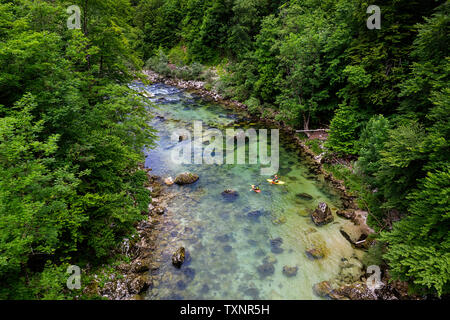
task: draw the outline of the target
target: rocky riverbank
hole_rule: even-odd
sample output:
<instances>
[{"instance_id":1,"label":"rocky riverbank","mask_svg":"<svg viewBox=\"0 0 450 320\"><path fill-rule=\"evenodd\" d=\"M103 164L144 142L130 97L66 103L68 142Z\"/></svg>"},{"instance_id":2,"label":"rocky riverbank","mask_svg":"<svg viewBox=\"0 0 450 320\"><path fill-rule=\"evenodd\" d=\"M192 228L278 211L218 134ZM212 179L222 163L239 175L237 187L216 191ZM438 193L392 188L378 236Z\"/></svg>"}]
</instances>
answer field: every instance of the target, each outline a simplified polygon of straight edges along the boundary
<instances>
[{"instance_id":1,"label":"rocky riverbank","mask_svg":"<svg viewBox=\"0 0 450 320\"><path fill-rule=\"evenodd\" d=\"M103 270L100 272L103 277L95 276L95 280L85 290L87 294L100 296L110 300L129 300L141 299L148 289L157 281L154 275L159 273L160 264L157 257L160 252L161 244L157 241L159 232L162 226L166 225L165 216L168 212L168 202L178 194L170 192L160 177L152 174L150 169L140 168L147 171L148 182L146 187L150 192L152 200L149 206L148 211L144 219L137 223L136 228L137 233L128 238L124 239L119 250L127 259L127 262L123 262L113 268L113 270ZM106 280L99 280L104 277L107 271Z\"/></svg>"}]
</instances>

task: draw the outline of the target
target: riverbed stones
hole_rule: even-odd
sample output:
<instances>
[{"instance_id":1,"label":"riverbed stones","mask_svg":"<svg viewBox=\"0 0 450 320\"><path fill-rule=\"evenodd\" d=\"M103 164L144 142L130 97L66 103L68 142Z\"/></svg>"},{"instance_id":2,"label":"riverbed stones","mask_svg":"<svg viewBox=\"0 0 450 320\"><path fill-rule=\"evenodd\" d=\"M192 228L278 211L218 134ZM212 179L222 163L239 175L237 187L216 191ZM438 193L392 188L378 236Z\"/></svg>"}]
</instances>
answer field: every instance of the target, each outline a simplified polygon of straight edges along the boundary
<instances>
[{"instance_id":1,"label":"riverbed stones","mask_svg":"<svg viewBox=\"0 0 450 320\"><path fill-rule=\"evenodd\" d=\"M317 207L311 215L312 221L318 226L324 225L329 223L333 221L334 219L331 210L328 205L324 202L320 202Z\"/></svg>"},{"instance_id":2,"label":"riverbed stones","mask_svg":"<svg viewBox=\"0 0 450 320\"><path fill-rule=\"evenodd\" d=\"M324 258L325 254L320 248L316 248L314 247L306 250L306 253L307 257L311 259L311 260L315 260Z\"/></svg>"},{"instance_id":3,"label":"riverbed stones","mask_svg":"<svg viewBox=\"0 0 450 320\"><path fill-rule=\"evenodd\" d=\"M280 237L270 240L271 252L277 254L281 253L284 251L283 248L281 248L283 241L281 237Z\"/></svg>"},{"instance_id":4,"label":"riverbed stones","mask_svg":"<svg viewBox=\"0 0 450 320\"><path fill-rule=\"evenodd\" d=\"M357 282L350 285L343 286L335 290L334 289L334 294L341 299L360 300L377 300L376 294L368 287L366 283L362 282Z\"/></svg>"},{"instance_id":5,"label":"riverbed stones","mask_svg":"<svg viewBox=\"0 0 450 320\"><path fill-rule=\"evenodd\" d=\"M338 297L334 294L331 283L328 281L324 281L314 284L313 289L314 294L320 297L325 298L336 298Z\"/></svg>"},{"instance_id":6,"label":"riverbed stones","mask_svg":"<svg viewBox=\"0 0 450 320\"><path fill-rule=\"evenodd\" d=\"M169 186L173 185L174 183L174 181L172 177L168 177L164 179L164 183Z\"/></svg>"},{"instance_id":7,"label":"riverbed stones","mask_svg":"<svg viewBox=\"0 0 450 320\"><path fill-rule=\"evenodd\" d=\"M233 202L234 201L238 198L239 194L237 191L230 189L226 189L221 193L222 197L225 201Z\"/></svg>"},{"instance_id":8,"label":"riverbed stones","mask_svg":"<svg viewBox=\"0 0 450 320\"><path fill-rule=\"evenodd\" d=\"M172 263L175 267L180 268L183 263L185 259L185 248L183 247L178 248L172 257Z\"/></svg>"},{"instance_id":9,"label":"riverbed stones","mask_svg":"<svg viewBox=\"0 0 450 320\"><path fill-rule=\"evenodd\" d=\"M341 234L354 246L359 248L363 248L364 247L364 243L368 235L368 234L364 232L365 230L359 226L349 223L344 225L340 228L340 230Z\"/></svg>"},{"instance_id":10,"label":"riverbed stones","mask_svg":"<svg viewBox=\"0 0 450 320\"><path fill-rule=\"evenodd\" d=\"M273 220L272 219L272 223L275 225L278 225L286 223L287 219L286 216L282 216Z\"/></svg>"},{"instance_id":11,"label":"riverbed stones","mask_svg":"<svg viewBox=\"0 0 450 320\"><path fill-rule=\"evenodd\" d=\"M263 263L268 264L275 264L277 263L277 259L273 256L271 255L269 255L265 257L263 261Z\"/></svg>"},{"instance_id":12,"label":"riverbed stones","mask_svg":"<svg viewBox=\"0 0 450 320\"><path fill-rule=\"evenodd\" d=\"M131 294L139 294L144 292L148 289L151 284L151 281L148 275L144 274L146 275L139 275L134 278L134 279L127 283L128 291Z\"/></svg>"},{"instance_id":13,"label":"riverbed stones","mask_svg":"<svg viewBox=\"0 0 450 320\"><path fill-rule=\"evenodd\" d=\"M269 263L264 263L257 267L257 270L261 278L265 278L266 277L274 274L275 270L275 268L273 264Z\"/></svg>"},{"instance_id":14,"label":"riverbed stones","mask_svg":"<svg viewBox=\"0 0 450 320\"><path fill-rule=\"evenodd\" d=\"M177 177L176 177L174 182L179 185L183 185L195 183L199 178L198 174L187 172L179 174Z\"/></svg>"},{"instance_id":15,"label":"riverbed stones","mask_svg":"<svg viewBox=\"0 0 450 320\"><path fill-rule=\"evenodd\" d=\"M346 219L353 219L355 215L355 210L351 209L347 209L343 210L337 210L336 213L337 215L342 217Z\"/></svg>"},{"instance_id":16,"label":"riverbed stones","mask_svg":"<svg viewBox=\"0 0 450 320\"><path fill-rule=\"evenodd\" d=\"M283 274L288 277L292 277L296 276L298 271L298 266L292 267L285 265L283 268Z\"/></svg>"},{"instance_id":17,"label":"riverbed stones","mask_svg":"<svg viewBox=\"0 0 450 320\"><path fill-rule=\"evenodd\" d=\"M313 196L312 196L307 193L299 193L295 195L297 196L297 197L304 200L312 200L313 198Z\"/></svg>"},{"instance_id":18,"label":"riverbed stones","mask_svg":"<svg viewBox=\"0 0 450 320\"><path fill-rule=\"evenodd\" d=\"M247 213L247 217L254 221L259 221L259 217L263 215L264 213L264 211L262 210L255 210Z\"/></svg>"}]
</instances>

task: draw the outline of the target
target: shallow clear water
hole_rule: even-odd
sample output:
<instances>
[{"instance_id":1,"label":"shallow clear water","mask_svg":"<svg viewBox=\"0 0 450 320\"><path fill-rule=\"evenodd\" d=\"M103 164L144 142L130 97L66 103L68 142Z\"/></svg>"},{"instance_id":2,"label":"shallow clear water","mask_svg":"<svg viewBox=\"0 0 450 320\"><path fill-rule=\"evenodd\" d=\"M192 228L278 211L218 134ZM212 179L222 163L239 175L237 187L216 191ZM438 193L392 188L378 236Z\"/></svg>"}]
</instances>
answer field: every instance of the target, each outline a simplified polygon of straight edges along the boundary
<instances>
[{"instance_id":1,"label":"shallow clear water","mask_svg":"<svg viewBox=\"0 0 450 320\"><path fill-rule=\"evenodd\" d=\"M356 252L339 232L340 226L349 222L336 216L334 222L317 228L312 222L307 211L317 207L318 201L325 201L335 211L340 205L339 199L321 177L314 176L285 138L280 137L280 168L279 173L286 184L282 186L269 185L266 181L268 177L260 175L260 167L256 165L179 165L171 162L171 154L174 144L170 140L170 136L175 129L187 128L192 131L193 120L202 120L205 131L208 127L263 128L263 125L249 123L231 111L219 105L206 102L193 94L162 84L148 86L134 82L133 87L137 90L145 90L153 95L151 99L157 106L153 126L159 130L158 147L148 152L146 166L152 168L153 173L164 177L173 176L188 171L197 173L201 178L194 184L181 187L173 184L169 189L177 194L169 203L169 209L160 224L155 227L157 231L155 238L158 248L153 257L156 268L152 273L154 284L147 293L145 299L319 299L313 292L312 287L315 283L332 278L338 273L340 259L349 257ZM171 265L172 252L184 245L190 257L180 270ZM257 267L263 264L265 258L276 259L273 274L265 276L258 272ZM314 246L325 248L326 255L323 259L312 260L307 257L305 250ZM223 199L221 192L229 188L240 193L236 200L231 202ZM287 277L282 271L285 265L298 267L297 276ZM270 239L282 238L281 250L271 247ZM260 184L262 192L258 194L250 191L250 184ZM305 200L297 196L298 193L308 193L314 199ZM275 223L280 218L286 223Z\"/></svg>"}]
</instances>

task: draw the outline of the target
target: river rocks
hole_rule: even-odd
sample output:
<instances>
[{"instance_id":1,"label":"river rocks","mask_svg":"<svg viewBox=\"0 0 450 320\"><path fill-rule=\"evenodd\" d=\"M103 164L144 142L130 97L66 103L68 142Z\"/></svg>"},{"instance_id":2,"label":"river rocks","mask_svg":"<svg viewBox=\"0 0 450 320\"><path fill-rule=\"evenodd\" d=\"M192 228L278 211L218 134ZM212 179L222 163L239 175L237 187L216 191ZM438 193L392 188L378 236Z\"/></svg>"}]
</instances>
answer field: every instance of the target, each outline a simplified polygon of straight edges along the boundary
<instances>
[{"instance_id":1,"label":"river rocks","mask_svg":"<svg viewBox=\"0 0 450 320\"><path fill-rule=\"evenodd\" d=\"M277 259L273 256L271 255L269 255L265 257L263 261L263 263L268 264L275 264L277 263Z\"/></svg>"},{"instance_id":2,"label":"river rocks","mask_svg":"<svg viewBox=\"0 0 450 320\"><path fill-rule=\"evenodd\" d=\"M172 259L172 263L175 267L180 268L183 263L185 259L185 248L183 247L181 247L173 254Z\"/></svg>"},{"instance_id":3,"label":"river rocks","mask_svg":"<svg viewBox=\"0 0 450 320\"><path fill-rule=\"evenodd\" d=\"M225 189L221 194L223 199L227 201L233 202L234 201L238 198L239 195L237 191L230 189Z\"/></svg>"},{"instance_id":4,"label":"river rocks","mask_svg":"<svg viewBox=\"0 0 450 320\"><path fill-rule=\"evenodd\" d=\"M290 267L286 265L283 268L283 274L288 277L292 277L297 275L298 267L296 266L294 267Z\"/></svg>"},{"instance_id":5,"label":"river rocks","mask_svg":"<svg viewBox=\"0 0 450 320\"><path fill-rule=\"evenodd\" d=\"M139 275L129 282L128 283L128 289L129 293L134 294L139 294L144 292L148 289L151 284L151 281L148 275Z\"/></svg>"},{"instance_id":6,"label":"river rocks","mask_svg":"<svg viewBox=\"0 0 450 320\"><path fill-rule=\"evenodd\" d=\"M331 284L329 281L324 281L314 284L313 289L314 294L320 297L327 298L335 297Z\"/></svg>"},{"instance_id":7,"label":"river rocks","mask_svg":"<svg viewBox=\"0 0 450 320\"><path fill-rule=\"evenodd\" d=\"M364 231L364 229L359 226L354 225L349 223L350 224L346 224L339 229L341 233L350 243L356 247L360 248L364 248L364 243L368 235Z\"/></svg>"},{"instance_id":8,"label":"river rocks","mask_svg":"<svg viewBox=\"0 0 450 320\"><path fill-rule=\"evenodd\" d=\"M174 184L174 181L172 177L168 177L164 179L164 183L169 186Z\"/></svg>"},{"instance_id":9,"label":"river rocks","mask_svg":"<svg viewBox=\"0 0 450 320\"><path fill-rule=\"evenodd\" d=\"M166 213L167 209L167 208L160 207L158 206L159 207L154 207L152 211L152 213L159 214L157 215L162 215Z\"/></svg>"},{"instance_id":10,"label":"river rocks","mask_svg":"<svg viewBox=\"0 0 450 320\"><path fill-rule=\"evenodd\" d=\"M367 287L366 283L361 282L357 282L350 285L343 286L335 290L334 291L335 295L342 299L346 298L352 300L377 300L377 296L375 294L371 289Z\"/></svg>"},{"instance_id":11,"label":"river rocks","mask_svg":"<svg viewBox=\"0 0 450 320\"><path fill-rule=\"evenodd\" d=\"M136 273L142 273L148 271L149 271L151 262L150 261L149 259L144 259L146 260L140 259L136 259L131 265L131 270ZM122 267L123 269L123 266Z\"/></svg>"},{"instance_id":12,"label":"river rocks","mask_svg":"<svg viewBox=\"0 0 450 320\"><path fill-rule=\"evenodd\" d=\"M276 225L278 225L286 223L287 219L285 216L281 216L283 217L280 217L276 219L272 220L272 223Z\"/></svg>"},{"instance_id":13,"label":"river rocks","mask_svg":"<svg viewBox=\"0 0 450 320\"><path fill-rule=\"evenodd\" d=\"M270 239L271 252L277 254L281 253L284 251L282 247L281 249L281 246L283 242L282 238L279 237L271 240Z\"/></svg>"},{"instance_id":14,"label":"river rocks","mask_svg":"<svg viewBox=\"0 0 450 320\"><path fill-rule=\"evenodd\" d=\"M262 279L266 277L274 274L275 270L275 268L273 264L269 263L263 263L263 264L257 267L257 270Z\"/></svg>"},{"instance_id":15,"label":"river rocks","mask_svg":"<svg viewBox=\"0 0 450 320\"><path fill-rule=\"evenodd\" d=\"M347 219L353 219L355 215L355 211L351 209L347 209L345 210L338 210L336 213L337 215Z\"/></svg>"},{"instance_id":16,"label":"river rocks","mask_svg":"<svg viewBox=\"0 0 450 320\"><path fill-rule=\"evenodd\" d=\"M322 259L325 255L325 253L320 248L316 248L312 247L314 248L310 248L305 251L307 256L307 257L313 260Z\"/></svg>"},{"instance_id":17,"label":"river rocks","mask_svg":"<svg viewBox=\"0 0 450 320\"><path fill-rule=\"evenodd\" d=\"M334 219L333 214L332 216L331 210L327 204L323 202L320 202L317 209L312 213L311 217L313 222L318 226L326 224L332 222Z\"/></svg>"},{"instance_id":18,"label":"river rocks","mask_svg":"<svg viewBox=\"0 0 450 320\"><path fill-rule=\"evenodd\" d=\"M340 269L337 276L336 275L335 281L339 286L348 285L359 281L364 274L363 270L363 265L355 255L354 255L348 259L346 258L342 258L339 267Z\"/></svg>"},{"instance_id":19,"label":"river rocks","mask_svg":"<svg viewBox=\"0 0 450 320\"><path fill-rule=\"evenodd\" d=\"M199 178L198 174L187 172L179 174L177 177L176 177L174 182L179 185L183 185L195 183Z\"/></svg>"},{"instance_id":20,"label":"river rocks","mask_svg":"<svg viewBox=\"0 0 450 320\"><path fill-rule=\"evenodd\" d=\"M314 197L306 193L300 193L295 195L297 196L297 197L304 200L312 200L313 198Z\"/></svg>"},{"instance_id":21,"label":"river rocks","mask_svg":"<svg viewBox=\"0 0 450 320\"><path fill-rule=\"evenodd\" d=\"M252 211L247 213L247 217L255 221L259 221L259 217L263 215L264 213L264 211L262 210L254 210L256 211Z\"/></svg>"}]
</instances>

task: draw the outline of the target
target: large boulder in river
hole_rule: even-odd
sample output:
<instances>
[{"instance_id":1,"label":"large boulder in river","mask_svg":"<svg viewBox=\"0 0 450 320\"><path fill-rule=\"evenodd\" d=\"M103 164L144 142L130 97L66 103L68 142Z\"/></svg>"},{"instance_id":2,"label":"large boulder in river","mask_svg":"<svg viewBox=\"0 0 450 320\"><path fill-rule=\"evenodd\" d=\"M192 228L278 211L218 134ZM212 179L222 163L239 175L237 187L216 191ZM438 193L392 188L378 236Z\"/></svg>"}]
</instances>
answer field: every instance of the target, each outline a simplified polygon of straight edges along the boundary
<instances>
[{"instance_id":1,"label":"large boulder in river","mask_svg":"<svg viewBox=\"0 0 450 320\"><path fill-rule=\"evenodd\" d=\"M188 172L186 172L178 175L175 179L175 183L179 185L182 185L191 184L195 182L199 179L199 176L197 174Z\"/></svg>"},{"instance_id":2,"label":"large boulder in river","mask_svg":"<svg viewBox=\"0 0 450 320\"><path fill-rule=\"evenodd\" d=\"M323 202L318 203L318 208L314 210L314 211L311 215L312 221L318 226L326 224L332 222L334 219L333 214L332 216L331 210L327 204Z\"/></svg>"},{"instance_id":3,"label":"large boulder in river","mask_svg":"<svg viewBox=\"0 0 450 320\"><path fill-rule=\"evenodd\" d=\"M180 268L183 263L185 259L185 249L184 247L180 247L173 255L172 258L172 262L175 267Z\"/></svg>"}]
</instances>

